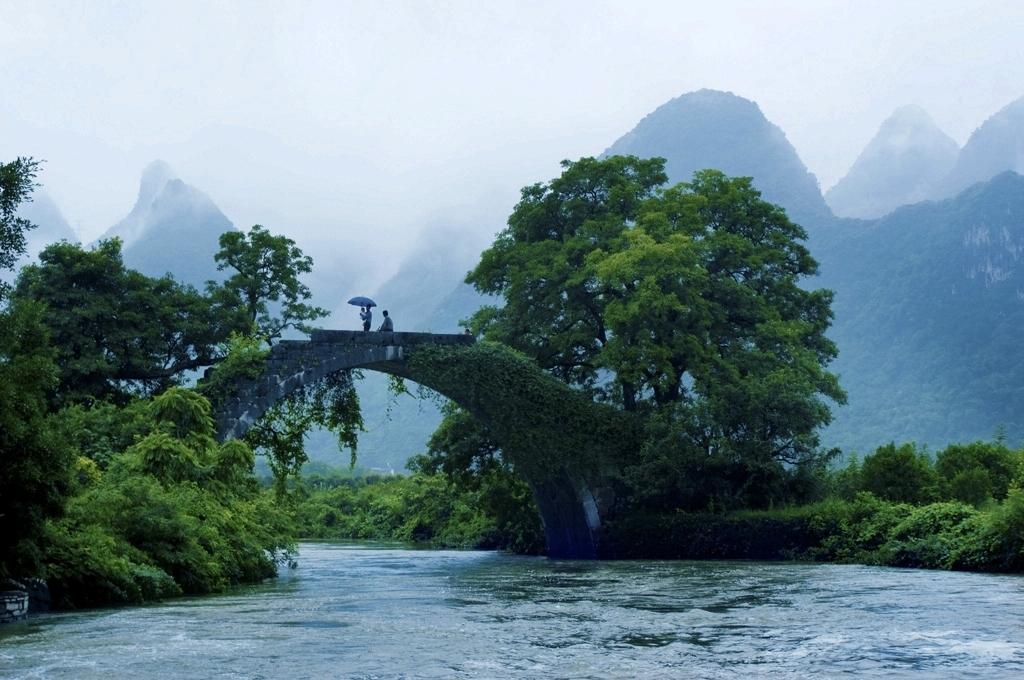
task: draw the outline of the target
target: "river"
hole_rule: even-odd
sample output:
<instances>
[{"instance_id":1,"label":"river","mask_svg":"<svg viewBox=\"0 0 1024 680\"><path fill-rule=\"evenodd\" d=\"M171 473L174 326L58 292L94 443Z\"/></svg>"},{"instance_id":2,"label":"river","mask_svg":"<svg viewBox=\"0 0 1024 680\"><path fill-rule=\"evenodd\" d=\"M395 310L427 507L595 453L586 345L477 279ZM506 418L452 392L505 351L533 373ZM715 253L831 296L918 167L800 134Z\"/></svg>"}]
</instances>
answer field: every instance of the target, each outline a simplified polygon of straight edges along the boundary
<instances>
[{"instance_id":1,"label":"river","mask_svg":"<svg viewBox=\"0 0 1024 680\"><path fill-rule=\"evenodd\" d=\"M367 544L302 543L300 565L274 581L216 596L184 598L154 605L44 615L0 629L0 678L267 678L583 678L926 677L975 678L1024 677L1024 577L833 565L737 562L569 562L485 552L435 551Z\"/></svg>"}]
</instances>

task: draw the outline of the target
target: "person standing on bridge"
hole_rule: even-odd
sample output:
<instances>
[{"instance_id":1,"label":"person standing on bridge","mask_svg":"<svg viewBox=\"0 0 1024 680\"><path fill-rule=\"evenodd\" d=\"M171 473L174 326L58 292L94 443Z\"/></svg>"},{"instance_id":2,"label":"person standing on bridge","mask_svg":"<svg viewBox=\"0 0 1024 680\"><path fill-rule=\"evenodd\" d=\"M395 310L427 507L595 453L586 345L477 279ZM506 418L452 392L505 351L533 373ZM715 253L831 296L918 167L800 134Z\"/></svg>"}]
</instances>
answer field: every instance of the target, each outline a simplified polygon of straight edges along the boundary
<instances>
[{"instance_id":1,"label":"person standing on bridge","mask_svg":"<svg viewBox=\"0 0 1024 680\"><path fill-rule=\"evenodd\" d=\"M371 329L372 313L372 309L369 307L360 307L360 317L363 323L363 331L367 332Z\"/></svg>"},{"instance_id":2,"label":"person standing on bridge","mask_svg":"<svg viewBox=\"0 0 1024 680\"><path fill-rule=\"evenodd\" d=\"M390 318L387 309L382 312L384 318L382 324L378 330L385 332L391 332L394 330L393 323L392 319Z\"/></svg>"}]
</instances>

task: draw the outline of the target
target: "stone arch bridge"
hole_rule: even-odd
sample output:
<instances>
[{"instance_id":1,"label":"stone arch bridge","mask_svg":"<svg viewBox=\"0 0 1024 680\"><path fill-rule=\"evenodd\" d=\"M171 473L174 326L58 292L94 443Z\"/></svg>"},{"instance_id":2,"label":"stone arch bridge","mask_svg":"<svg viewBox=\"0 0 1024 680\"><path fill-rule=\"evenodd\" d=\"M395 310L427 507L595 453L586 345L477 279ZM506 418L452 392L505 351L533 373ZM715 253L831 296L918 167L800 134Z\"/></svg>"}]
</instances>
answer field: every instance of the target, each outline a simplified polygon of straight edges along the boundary
<instances>
[{"instance_id":1,"label":"stone arch bridge","mask_svg":"<svg viewBox=\"0 0 1024 680\"><path fill-rule=\"evenodd\" d=\"M358 369L380 371L417 382L444 395L469 411L489 429L506 459L531 488L542 518L549 557L594 559L599 553L603 519L609 516L615 497L607 475L634 425L623 413L595 404L511 349L492 343L476 343L472 335L314 330L308 341L281 341L271 349L262 376L235 384L234 396L224 403L216 416L220 439L240 438L269 407L300 387L313 384L337 372Z\"/></svg>"}]
</instances>

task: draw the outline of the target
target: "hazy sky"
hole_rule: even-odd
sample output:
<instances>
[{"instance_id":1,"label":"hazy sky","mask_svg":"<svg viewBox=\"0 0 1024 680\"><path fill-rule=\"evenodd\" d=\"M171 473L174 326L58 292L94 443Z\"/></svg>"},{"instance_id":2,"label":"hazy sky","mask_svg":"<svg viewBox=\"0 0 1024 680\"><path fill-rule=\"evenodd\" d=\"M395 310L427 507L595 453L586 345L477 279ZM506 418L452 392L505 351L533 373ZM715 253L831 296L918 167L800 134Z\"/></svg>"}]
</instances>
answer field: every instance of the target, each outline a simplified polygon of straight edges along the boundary
<instances>
[{"instance_id":1,"label":"hazy sky","mask_svg":"<svg viewBox=\"0 0 1024 680\"><path fill-rule=\"evenodd\" d=\"M825 189L839 179L886 115L908 102L922 105L960 144L988 116L1024 92L1024 1L1010 1L832 2L519 2L57 2L0 0L0 159L29 154L48 160L43 181L74 227L86 238L95 237L129 211L143 164L161 156L186 180L207 191L238 225L260 221L319 243L357 242L364 234L401 252L408 231L438 220L470 225L482 221L481 233L493 235L522 185L554 176L558 160L599 153L656 106L685 92L704 87L729 90L758 102L769 119L781 126Z\"/></svg>"}]
</instances>

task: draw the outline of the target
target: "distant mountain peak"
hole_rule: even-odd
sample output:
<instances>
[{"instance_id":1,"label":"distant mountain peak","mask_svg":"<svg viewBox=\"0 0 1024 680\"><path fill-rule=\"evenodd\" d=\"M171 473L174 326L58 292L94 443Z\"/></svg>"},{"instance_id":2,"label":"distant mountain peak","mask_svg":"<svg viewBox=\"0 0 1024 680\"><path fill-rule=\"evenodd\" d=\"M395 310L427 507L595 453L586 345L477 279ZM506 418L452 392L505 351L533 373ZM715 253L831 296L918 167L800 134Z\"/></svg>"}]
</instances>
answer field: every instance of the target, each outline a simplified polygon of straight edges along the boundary
<instances>
[{"instance_id":1,"label":"distant mountain peak","mask_svg":"<svg viewBox=\"0 0 1024 680\"><path fill-rule=\"evenodd\" d=\"M138 197L133 211L141 209L147 209L153 201L170 181L178 179L177 175L167 163L161 160L155 160L146 166L142 172Z\"/></svg>"},{"instance_id":2,"label":"distant mountain peak","mask_svg":"<svg viewBox=\"0 0 1024 680\"><path fill-rule=\"evenodd\" d=\"M915 104L908 104L897 108L893 112L882 125L891 124L922 125L937 127L929 113L922 106Z\"/></svg>"},{"instance_id":3,"label":"distant mountain peak","mask_svg":"<svg viewBox=\"0 0 1024 680\"><path fill-rule=\"evenodd\" d=\"M127 265L148 275L157 276L170 272L178 279L199 286L207 280L219 277L213 257L217 251L219 235L235 227L205 193L181 180L164 161L154 161L143 170L137 200L130 213L105 233L102 238L118 237L122 239L124 260Z\"/></svg>"},{"instance_id":4,"label":"distant mountain peak","mask_svg":"<svg viewBox=\"0 0 1024 680\"><path fill-rule=\"evenodd\" d=\"M825 197L834 213L843 217L873 218L883 216L900 206L919 202L932 196L936 187L953 167L957 160L958 146L955 141L940 129L928 113L917 104L897 108L883 123L843 178L826 193Z\"/></svg>"},{"instance_id":5,"label":"distant mountain peak","mask_svg":"<svg viewBox=\"0 0 1024 680\"><path fill-rule=\"evenodd\" d=\"M954 167L936 193L937 197L950 196L976 183L986 181L1004 171L1024 172L1024 95L1008 104L985 121L974 131L962 150Z\"/></svg>"},{"instance_id":6,"label":"distant mountain peak","mask_svg":"<svg viewBox=\"0 0 1024 680\"><path fill-rule=\"evenodd\" d=\"M161 160L155 160L147 165L142 171L137 198L133 207L127 216L104 233L101 238L105 239L115 237L120 238L125 249L140 238L146 224L146 216L159 194L163 191L169 181L177 179L176 175L169 165Z\"/></svg>"},{"instance_id":7,"label":"distant mountain peak","mask_svg":"<svg viewBox=\"0 0 1024 680\"><path fill-rule=\"evenodd\" d=\"M820 193L816 178L807 169L781 129L769 121L755 102L730 92L702 89L676 97L655 109L605 151L605 155L618 154L666 158L666 170L672 182L689 181L696 170L716 168L732 176L750 176L767 200L780 204L798 221L817 223L832 216Z\"/></svg>"}]
</instances>

